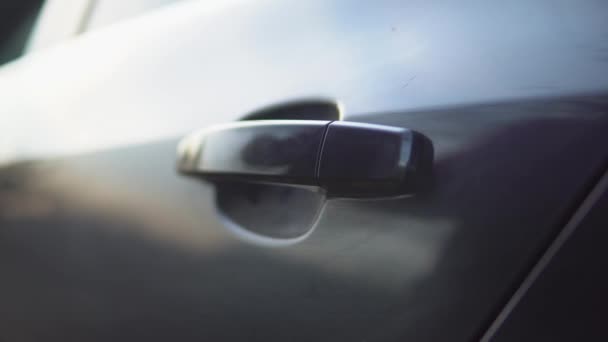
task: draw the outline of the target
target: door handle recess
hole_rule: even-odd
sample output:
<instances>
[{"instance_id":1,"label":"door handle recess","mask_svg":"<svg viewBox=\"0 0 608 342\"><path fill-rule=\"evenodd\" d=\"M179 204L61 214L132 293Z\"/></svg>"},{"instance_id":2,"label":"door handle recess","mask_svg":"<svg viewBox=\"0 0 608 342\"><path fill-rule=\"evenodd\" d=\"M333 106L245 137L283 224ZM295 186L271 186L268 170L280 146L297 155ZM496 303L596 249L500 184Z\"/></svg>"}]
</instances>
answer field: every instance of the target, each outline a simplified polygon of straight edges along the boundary
<instances>
[{"instance_id":1,"label":"door handle recess","mask_svg":"<svg viewBox=\"0 0 608 342\"><path fill-rule=\"evenodd\" d=\"M423 135L408 129L372 124L338 121L286 120L259 120L237 122L194 133L183 139L178 147L178 170L182 173L201 177L210 181L239 181L281 184L295 186L312 186L324 189L329 197L383 197L414 193L423 185L430 174L432 161L432 145Z\"/></svg>"}]
</instances>

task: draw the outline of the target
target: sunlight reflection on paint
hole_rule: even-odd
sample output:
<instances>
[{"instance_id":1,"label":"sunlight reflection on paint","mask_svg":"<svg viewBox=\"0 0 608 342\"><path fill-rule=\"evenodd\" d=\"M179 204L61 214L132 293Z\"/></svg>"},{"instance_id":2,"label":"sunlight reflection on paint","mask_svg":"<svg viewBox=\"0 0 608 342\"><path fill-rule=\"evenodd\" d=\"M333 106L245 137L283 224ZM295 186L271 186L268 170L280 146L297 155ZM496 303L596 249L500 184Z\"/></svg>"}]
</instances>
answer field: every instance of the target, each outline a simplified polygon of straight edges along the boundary
<instances>
[{"instance_id":1,"label":"sunlight reflection on paint","mask_svg":"<svg viewBox=\"0 0 608 342\"><path fill-rule=\"evenodd\" d=\"M86 34L72 42L32 55L3 68L0 73L1 112L0 163L27 157L81 152L180 135L213 124L231 121L265 105L296 98L321 96L342 101L350 111L346 116L388 110L410 110L501 98L521 97L563 92L587 92L608 87L608 79L596 72L604 63L593 44L604 32L605 25L597 25L603 13L593 4L558 5L564 16L534 16L544 11L543 3L494 4L460 12L450 4L440 5L424 2L353 5L349 2L308 1L295 3L228 1L213 2L199 1L181 3ZM577 29L561 35L550 29L565 21ZM505 12L521 18L517 25L504 24Z\"/></svg>"}]
</instances>

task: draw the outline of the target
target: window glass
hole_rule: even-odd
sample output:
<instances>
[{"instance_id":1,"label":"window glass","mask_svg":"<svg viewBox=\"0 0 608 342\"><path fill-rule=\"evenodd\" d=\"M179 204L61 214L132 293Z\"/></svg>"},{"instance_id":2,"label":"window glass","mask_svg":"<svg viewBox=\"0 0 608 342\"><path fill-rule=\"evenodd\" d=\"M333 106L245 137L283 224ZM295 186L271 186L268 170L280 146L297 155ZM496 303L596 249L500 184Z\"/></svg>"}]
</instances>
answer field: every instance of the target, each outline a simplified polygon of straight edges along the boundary
<instances>
[{"instance_id":1,"label":"window glass","mask_svg":"<svg viewBox=\"0 0 608 342\"><path fill-rule=\"evenodd\" d=\"M6 63L19 57L24 53L24 49L36 18L43 1L41 0L10 0L6 1L0 1L0 65Z\"/></svg>"}]
</instances>

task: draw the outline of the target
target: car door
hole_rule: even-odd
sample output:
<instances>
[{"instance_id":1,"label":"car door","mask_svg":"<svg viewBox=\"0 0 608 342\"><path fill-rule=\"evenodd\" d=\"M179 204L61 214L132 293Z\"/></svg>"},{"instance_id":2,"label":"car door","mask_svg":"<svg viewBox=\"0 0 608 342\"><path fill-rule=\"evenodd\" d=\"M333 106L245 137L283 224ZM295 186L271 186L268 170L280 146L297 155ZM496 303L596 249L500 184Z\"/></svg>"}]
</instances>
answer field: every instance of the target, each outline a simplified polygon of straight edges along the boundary
<instances>
[{"instance_id":1,"label":"car door","mask_svg":"<svg viewBox=\"0 0 608 342\"><path fill-rule=\"evenodd\" d=\"M481 338L506 303L603 174L608 153L608 80L606 76L606 5L595 2L495 1L448 4L434 1L314 2L184 2L84 34L76 39L27 56L4 67L0 73L2 144L0 178L0 302L0 337L6 340L186 340L467 341ZM176 171L177 145L187 133L243 119L347 121L409 129L424 135L433 145L432 184L404 197L332 198L316 190L237 181L217 184ZM366 141L344 141L343 159L360 152ZM288 154L293 143L280 146Z\"/></svg>"}]
</instances>

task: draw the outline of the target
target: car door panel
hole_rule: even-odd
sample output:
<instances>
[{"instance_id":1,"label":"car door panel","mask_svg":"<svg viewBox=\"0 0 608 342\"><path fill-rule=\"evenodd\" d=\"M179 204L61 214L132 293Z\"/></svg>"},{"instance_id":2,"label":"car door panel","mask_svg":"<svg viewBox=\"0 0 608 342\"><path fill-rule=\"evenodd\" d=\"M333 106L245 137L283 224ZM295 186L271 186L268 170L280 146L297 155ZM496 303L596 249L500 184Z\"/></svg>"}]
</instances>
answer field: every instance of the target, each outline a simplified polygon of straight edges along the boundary
<instances>
[{"instance_id":1,"label":"car door panel","mask_svg":"<svg viewBox=\"0 0 608 342\"><path fill-rule=\"evenodd\" d=\"M487 2L466 6L442 4L434 1L365 3L313 1L286 3L278 1L242 2L232 0L211 5L203 1L182 2L131 20L89 33L51 49L34 53L0 70L0 88L4 101L0 124L6 130L0 152L1 160L82 152L171 137L216 124L230 122L264 106L295 99L323 97L340 101L345 117L371 113L434 108L524 98L562 96L605 92L608 88L603 51L606 47L605 4L591 1L554 4L549 1ZM547 11L550 7L561 16Z\"/></svg>"},{"instance_id":2,"label":"car door panel","mask_svg":"<svg viewBox=\"0 0 608 342\"><path fill-rule=\"evenodd\" d=\"M3 70L0 89L13 96L1 106L25 118L5 121L17 150L7 150L12 159L37 158L10 163L0 168L0 302L0 337L9 340L139 340L364 340L467 341L480 336L604 170L608 154L608 81L600 72L606 65L596 53L606 25L598 25L602 5L589 3L565 14L563 23L541 13L548 4L542 1L488 6L480 3L455 9L432 2L405 4L387 1L386 6L313 1L290 4L268 1L207 14L203 4L187 3L87 35L73 42L18 62ZM376 200L327 200L312 232L299 242L281 246L258 244L234 233L218 215L215 188L202 180L180 176L175 169L176 148L182 133L234 120L267 104L302 97L328 97L344 104L346 120L402 127L421 132L434 143L434 188L414 196ZM505 25L517 16L527 30ZM276 213L300 210L287 201ZM563 47L569 43L587 46L576 51ZM554 38L556 26L568 34Z\"/></svg>"},{"instance_id":3,"label":"car door panel","mask_svg":"<svg viewBox=\"0 0 608 342\"><path fill-rule=\"evenodd\" d=\"M387 113L359 117L364 121L413 128L427 135L435 144L435 187L431 192L408 198L368 201L339 200L329 201L314 231L307 239L293 246L271 248L244 241L224 227L214 209L214 189L206 182L180 177L174 170L175 140L75 157L17 165L3 171L3 243L11 248L3 248L3 291L5 331L14 332L16 336L91 339L117 337L160 339L172 336L212 339L320 339L345 340L363 336L372 340L414 339L431 340L450 338L465 340L475 337L557 231L602 170L607 154L596 146L608 143L604 133L608 123L604 110L605 95L487 104L423 112Z\"/></svg>"}]
</instances>

